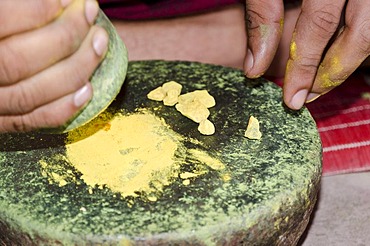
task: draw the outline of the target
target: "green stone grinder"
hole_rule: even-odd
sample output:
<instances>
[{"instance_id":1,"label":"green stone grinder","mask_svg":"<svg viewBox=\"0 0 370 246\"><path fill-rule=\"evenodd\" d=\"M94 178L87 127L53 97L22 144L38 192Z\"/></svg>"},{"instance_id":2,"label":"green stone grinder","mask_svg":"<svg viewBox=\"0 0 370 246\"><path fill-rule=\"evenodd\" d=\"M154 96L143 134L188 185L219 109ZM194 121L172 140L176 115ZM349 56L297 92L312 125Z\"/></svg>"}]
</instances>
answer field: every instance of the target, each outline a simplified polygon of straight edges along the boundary
<instances>
[{"instance_id":1,"label":"green stone grinder","mask_svg":"<svg viewBox=\"0 0 370 246\"><path fill-rule=\"evenodd\" d=\"M93 89L93 96L89 103L64 125L58 128L52 129L42 129L43 132L56 133L66 132L76 128L85 124L93 119L106 109L116 97L120 90L124 81L127 71L128 57L127 50L122 40L116 31L113 25L102 11L100 9L96 22L96 24L104 28L108 32L109 40L108 50L105 57L93 74L90 79Z\"/></svg>"},{"instance_id":2,"label":"green stone grinder","mask_svg":"<svg viewBox=\"0 0 370 246\"><path fill-rule=\"evenodd\" d=\"M0 245L296 245L307 225L317 197L321 174L321 144L315 123L307 109L294 112L283 106L281 88L263 78L251 80L245 77L243 71L220 66L192 62L172 61L137 61L128 63L128 72L120 92L116 98L104 112L110 115L104 124L97 124L97 129L89 132L89 124L63 134L22 133L0 134ZM86 146L86 151L75 152L76 157L82 156L93 145L84 142L99 133L108 134L115 129L114 120L124 117L143 115L144 113L152 115L163 131L158 136L173 140L182 148L174 149L173 161L177 171L167 180L153 179L148 186L155 195L139 190L129 194L120 193L103 182L94 185L86 181L87 172L94 170L89 161L81 164L90 167L85 171L79 168L69 154L71 134L84 129L91 134L76 142ZM180 114L174 107L166 106L161 102L148 100L147 93L171 79L183 85L182 93L205 89L216 99L216 105L210 109L209 119L215 124L216 133L210 136L200 135L196 123ZM243 136L251 114L259 120L262 139L252 140ZM128 163L122 161L122 165L130 164L137 171L121 177L119 168L107 169L122 180L135 177L148 164L135 159ZM137 146L133 148L117 149L118 154L112 152L115 148L104 148L104 153L98 150L92 153L91 163L109 152L108 157L115 154L125 156L141 147ZM113 135L123 144L137 141L136 137L124 138L123 131ZM154 160L153 167L162 165L164 153L159 151ZM101 168L110 164L103 160L94 168ZM133 131L139 129L140 122L127 128ZM155 171L150 175L157 176Z\"/></svg>"}]
</instances>

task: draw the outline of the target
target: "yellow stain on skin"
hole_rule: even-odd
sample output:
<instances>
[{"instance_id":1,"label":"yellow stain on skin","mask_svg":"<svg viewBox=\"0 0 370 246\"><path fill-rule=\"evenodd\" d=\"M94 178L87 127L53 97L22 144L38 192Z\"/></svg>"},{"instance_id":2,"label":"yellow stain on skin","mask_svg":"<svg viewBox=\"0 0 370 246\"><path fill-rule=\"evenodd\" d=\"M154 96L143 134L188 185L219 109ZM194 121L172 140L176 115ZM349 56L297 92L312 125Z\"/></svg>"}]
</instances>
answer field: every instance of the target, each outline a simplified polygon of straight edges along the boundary
<instances>
[{"instance_id":1,"label":"yellow stain on skin","mask_svg":"<svg viewBox=\"0 0 370 246\"><path fill-rule=\"evenodd\" d=\"M337 86L341 84L347 76L343 77L342 75L344 67L343 66L340 61L339 57L335 56L329 61L329 65L327 66L326 66L322 64L319 66L318 73L319 83L322 89L329 89ZM339 80L333 80L333 76L339 77L343 78Z\"/></svg>"},{"instance_id":2,"label":"yellow stain on skin","mask_svg":"<svg viewBox=\"0 0 370 246\"><path fill-rule=\"evenodd\" d=\"M292 41L290 45L290 58L294 60L298 59L297 58L297 45L295 41Z\"/></svg>"},{"instance_id":3,"label":"yellow stain on skin","mask_svg":"<svg viewBox=\"0 0 370 246\"><path fill-rule=\"evenodd\" d=\"M281 18L280 21L280 30L279 30L282 34L284 27L284 18Z\"/></svg>"},{"instance_id":4,"label":"yellow stain on skin","mask_svg":"<svg viewBox=\"0 0 370 246\"><path fill-rule=\"evenodd\" d=\"M293 32L291 41L290 45L289 54L289 60L294 60L298 59L297 52L297 45L295 39L296 41L296 34L297 33Z\"/></svg>"}]
</instances>

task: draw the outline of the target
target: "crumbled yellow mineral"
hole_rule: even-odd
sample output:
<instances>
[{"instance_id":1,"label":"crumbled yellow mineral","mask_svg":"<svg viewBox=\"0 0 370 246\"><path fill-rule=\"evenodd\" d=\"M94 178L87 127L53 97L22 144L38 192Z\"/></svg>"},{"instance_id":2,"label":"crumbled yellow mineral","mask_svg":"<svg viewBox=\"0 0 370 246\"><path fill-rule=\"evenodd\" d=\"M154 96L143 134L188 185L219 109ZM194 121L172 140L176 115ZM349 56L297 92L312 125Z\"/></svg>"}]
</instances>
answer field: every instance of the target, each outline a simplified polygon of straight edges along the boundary
<instances>
[{"instance_id":1,"label":"crumbled yellow mineral","mask_svg":"<svg viewBox=\"0 0 370 246\"><path fill-rule=\"evenodd\" d=\"M160 101L164 101L162 100L166 97L166 93L161 86L151 91L147 94L147 98L151 100Z\"/></svg>"},{"instance_id":2,"label":"crumbled yellow mineral","mask_svg":"<svg viewBox=\"0 0 370 246\"><path fill-rule=\"evenodd\" d=\"M175 81L170 81L165 83L162 86L163 90L167 93L168 91L173 90L177 91L177 95L181 95L182 85Z\"/></svg>"},{"instance_id":3,"label":"crumbled yellow mineral","mask_svg":"<svg viewBox=\"0 0 370 246\"><path fill-rule=\"evenodd\" d=\"M207 90L195 90L195 91L184 94L179 96L179 100L178 98L179 103L190 103L195 100L197 100L202 103L202 104L208 108L214 107L216 103L214 97L209 94Z\"/></svg>"},{"instance_id":4,"label":"crumbled yellow mineral","mask_svg":"<svg viewBox=\"0 0 370 246\"><path fill-rule=\"evenodd\" d=\"M215 132L215 127L213 123L207 119L202 121L201 121L198 127L198 130L201 134L206 135L213 135Z\"/></svg>"},{"instance_id":5,"label":"crumbled yellow mineral","mask_svg":"<svg viewBox=\"0 0 370 246\"><path fill-rule=\"evenodd\" d=\"M178 101L178 99L179 95L178 90L174 89L171 89L167 91L166 96L163 100L164 105L169 106L174 106Z\"/></svg>"},{"instance_id":6,"label":"crumbled yellow mineral","mask_svg":"<svg viewBox=\"0 0 370 246\"><path fill-rule=\"evenodd\" d=\"M213 107L216 103L214 97L209 94L207 90L197 90L181 95L182 85L174 81L170 81L165 83L161 86L151 91L147 96L150 100L163 101L164 105L169 106L174 106L183 115L187 117L195 122L200 124L198 127L199 132L204 135L211 135L215 133L215 128L213 123L207 119L210 114L209 108Z\"/></svg>"},{"instance_id":7,"label":"crumbled yellow mineral","mask_svg":"<svg viewBox=\"0 0 370 246\"><path fill-rule=\"evenodd\" d=\"M176 108L180 113L194 121L194 122L199 123L202 121L206 120L210 114L210 112L207 107L197 100L195 100L190 103L184 104L180 103L176 104Z\"/></svg>"},{"instance_id":8,"label":"crumbled yellow mineral","mask_svg":"<svg viewBox=\"0 0 370 246\"><path fill-rule=\"evenodd\" d=\"M260 131L259 121L254 116L250 116L247 128L245 132L244 136L250 139L257 139L255 140L261 139L262 135L262 134Z\"/></svg>"}]
</instances>

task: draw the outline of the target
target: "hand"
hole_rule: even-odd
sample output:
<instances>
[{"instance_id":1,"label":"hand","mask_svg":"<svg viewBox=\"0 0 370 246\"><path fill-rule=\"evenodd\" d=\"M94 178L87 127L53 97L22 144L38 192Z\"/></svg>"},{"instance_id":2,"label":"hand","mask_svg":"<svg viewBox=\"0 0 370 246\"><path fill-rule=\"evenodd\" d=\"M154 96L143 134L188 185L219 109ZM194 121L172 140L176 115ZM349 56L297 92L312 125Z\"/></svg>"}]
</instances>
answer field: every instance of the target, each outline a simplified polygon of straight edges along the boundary
<instances>
[{"instance_id":1,"label":"hand","mask_svg":"<svg viewBox=\"0 0 370 246\"><path fill-rule=\"evenodd\" d=\"M88 81L91 75L102 59L107 49L108 35L104 29L93 24L100 8L95 0L20 0L16 1L10 0L1 0L0 5L0 110L0 132L17 131L26 131L46 127L56 127L63 124L92 98L92 87Z\"/></svg>"},{"instance_id":2,"label":"hand","mask_svg":"<svg viewBox=\"0 0 370 246\"><path fill-rule=\"evenodd\" d=\"M281 39L283 29L284 17L284 5L282 0L246 0L246 16L247 38L247 48L246 57L244 63L244 70L247 77L252 78L258 77L265 73L269 67L274 57Z\"/></svg>"},{"instance_id":3,"label":"hand","mask_svg":"<svg viewBox=\"0 0 370 246\"><path fill-rule=\"evenodd\" d=\"M284 100L287 106L293 109L297 110L301 108L305 102L309 102L328 92L346 80L364 61L370 55L370 0L357 1L353 0L339 0L335 1L329 0L303 0L302 6L302 10L297 22L290 49L290 56L287 66L284 84ZM341 17L344 13L345 18L341 24Z\"/></svg>"}]
</instances>

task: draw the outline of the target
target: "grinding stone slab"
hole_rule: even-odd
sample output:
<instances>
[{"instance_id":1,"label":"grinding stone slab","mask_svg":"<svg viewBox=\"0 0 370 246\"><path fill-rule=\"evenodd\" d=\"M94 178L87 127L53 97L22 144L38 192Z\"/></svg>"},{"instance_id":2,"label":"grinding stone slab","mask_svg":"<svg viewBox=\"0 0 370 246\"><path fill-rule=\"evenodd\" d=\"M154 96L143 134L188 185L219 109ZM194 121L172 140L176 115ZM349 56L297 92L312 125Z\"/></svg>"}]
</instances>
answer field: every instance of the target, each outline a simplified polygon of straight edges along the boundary
<instances>
[{"instance_id":1,"label":"grinding stone slab","mask_svg":"<svg viewBox=\"0 0 370 246\"><path fill-rule=\"evenodd\" d=\"M173 130L185 137L184 143L189 149L198 144L185 140L189 138L198 140L201 148L224 163L232 178L227 181L217 178L219 171L211 170L206 174L196 178L186 187L179 178L163 189L163 193L157 200L151 202L140 196L135 198L132 207L128 206L128 198L119 196L107 188L88 187L81 179L81 175L67 160L63 163L64 169L59 171L72 173L78 182L70 182L62 187L48 182L38 161L58 153L65 154L65 135L42 135L37 133L0 135L0 244L10 245L16 242L20 245L45 244L97 244L150 245L295 245L305 229L316 200L321 174L321 145L315 123L306 109L296 112L290 111L282 105L280 88L264 79L248 80L241 71L225 67L189 62L142 61L130 63L123 89L108 110L115 111L123 108L127 114L143 107L164 119ZM174 107L166 107L160 102L148 100L145 94L169 80L175 80L183 85L183 93L205 88L215 97L217 104L211 110L210 120L215 123L216 133L211 136L202 136L197 130L197 124L178 113ZM250 114L259 119L263 136L261 140L249 140L243 136Z\"/></svg>"}]
</instances>

